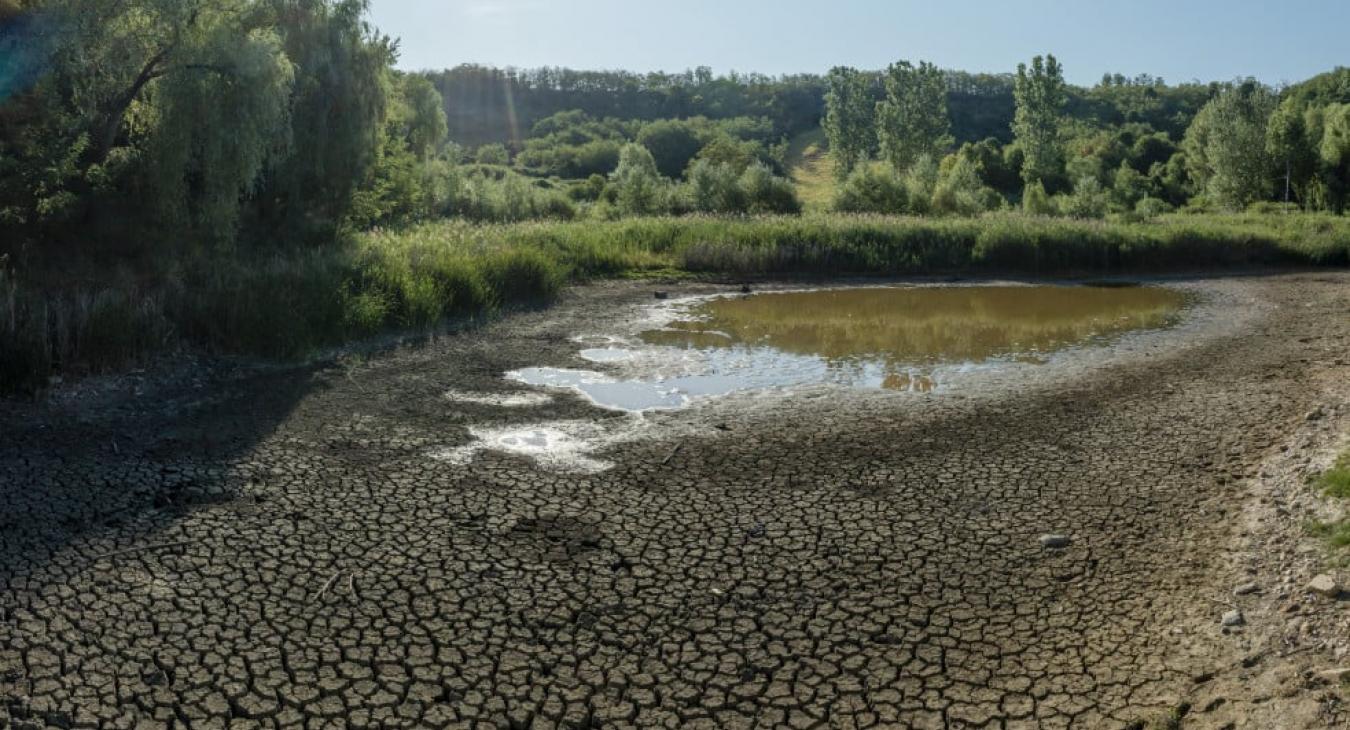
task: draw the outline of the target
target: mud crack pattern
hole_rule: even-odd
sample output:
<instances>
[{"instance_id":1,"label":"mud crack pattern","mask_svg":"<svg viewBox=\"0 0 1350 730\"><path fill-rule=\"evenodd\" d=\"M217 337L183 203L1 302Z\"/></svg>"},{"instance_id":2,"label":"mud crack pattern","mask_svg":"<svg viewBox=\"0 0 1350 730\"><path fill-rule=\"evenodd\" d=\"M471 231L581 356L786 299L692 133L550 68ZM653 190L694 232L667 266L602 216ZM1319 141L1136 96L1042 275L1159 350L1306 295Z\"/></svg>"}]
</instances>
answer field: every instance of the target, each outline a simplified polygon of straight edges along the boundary
<instances>
[{"instance_id":1,"label":"mud crack pattern","mask_svg":"<svg viewBox=\"0 0 1350 730\"><path fill-rule=\"evenodd\" d=\"M520 315L481 331L379 358L355 373L335 368L265 374L79 409L12 405L0 422L0 727L138 727L1124 727L1174 706L1203 662L1204 641L1180 629L1213 610L1195 597L1228 533L1249 469L1309 403L1299 377L1308 360L1300 335L1345 337L1347 276L1302 276L1230 284L1265 308L1246 328L1009 392L966 398L788 400L676 414L697 434L679 441L642 440L604 454L616 467L600 473L556 473L520 457L484 452L465 465L429 459L429 450L464 444L470 425L616 417L568 397L501 408L488 401L447 402L444 391L505 392L499 373L546 357L567 365L569 326L614 311L641 294L629 285L583 292L554 312ZM1038 539L1049 532L1070 536L1068 548L1047 550Z\"/></svg>"}]
</instances>

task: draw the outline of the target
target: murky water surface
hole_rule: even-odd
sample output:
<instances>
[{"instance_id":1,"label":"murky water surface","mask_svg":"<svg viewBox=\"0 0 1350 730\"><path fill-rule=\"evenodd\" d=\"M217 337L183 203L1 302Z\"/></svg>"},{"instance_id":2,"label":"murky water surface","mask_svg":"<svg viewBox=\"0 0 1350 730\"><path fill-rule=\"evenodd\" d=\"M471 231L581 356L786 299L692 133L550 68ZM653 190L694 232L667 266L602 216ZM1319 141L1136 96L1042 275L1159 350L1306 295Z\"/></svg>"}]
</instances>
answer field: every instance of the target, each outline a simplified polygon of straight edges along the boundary
<instances>
[{"instance_id":1,"label":"murky water surface","mask_svg":"<svg viewBox=\"0 0 1350 730\"><path fill-rule=\"evenodd\" d=\"M636 343L609 338L604 346L580 351L585 360L608 365L606 372L533 367L508 374L530 385L577 389L601 406L631 411L680 408L695 398L746 390L823 383L924 393L943 387L944 375L975 369L1039 362L1065 348L1104 343L1128 331L1168 326L1184 303L1180 292L1155 287L1024 286L959 287L863 288L803 291L698 300L679 311L676 319L663 327L641 333Z\"/></svg>"}]
</instances>

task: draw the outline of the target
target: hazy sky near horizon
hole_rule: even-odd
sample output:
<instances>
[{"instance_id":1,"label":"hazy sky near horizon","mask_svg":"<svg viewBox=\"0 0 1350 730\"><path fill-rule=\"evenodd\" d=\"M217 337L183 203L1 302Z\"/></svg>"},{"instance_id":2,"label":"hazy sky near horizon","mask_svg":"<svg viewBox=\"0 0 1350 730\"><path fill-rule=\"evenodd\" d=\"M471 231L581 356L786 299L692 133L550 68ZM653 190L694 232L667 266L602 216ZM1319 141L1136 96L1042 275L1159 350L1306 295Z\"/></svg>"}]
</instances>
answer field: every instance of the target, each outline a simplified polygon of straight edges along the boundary
<instances>
[{"instance_id":1,"label":"hazy sky near horizon","mask_svg":"<svg viewBox=\"0 0 1350 730\"><path fill-rule=\"evenodd\" d=\"M1224 80L1252 76L1269 83L1296 81L1350 62L1350 0L987 0L834 0L827 2L794 0L371 0L371 20L384 32L401 40L401 67L414 70L446 68L469 62L500 66L680 71L706 64L721 74L732 69L772 74L826 71L835 64L878 69L897 59L929 60L942 67L977 72L1012 72L1018 62L1039 53L1052 52L1063 62L1069 82L1091 86L1106 72L1149 73L1172 82Z\"/></svg>"}]
</instances>

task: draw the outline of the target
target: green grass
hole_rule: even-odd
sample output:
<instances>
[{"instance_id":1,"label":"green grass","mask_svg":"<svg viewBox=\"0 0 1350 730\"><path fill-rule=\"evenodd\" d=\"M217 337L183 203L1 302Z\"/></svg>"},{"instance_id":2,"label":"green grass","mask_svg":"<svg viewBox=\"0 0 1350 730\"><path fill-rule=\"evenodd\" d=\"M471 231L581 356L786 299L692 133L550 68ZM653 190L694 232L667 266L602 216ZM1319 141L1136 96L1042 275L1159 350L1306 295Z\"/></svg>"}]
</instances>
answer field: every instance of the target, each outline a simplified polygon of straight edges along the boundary
<instances>
[{"instance_id":1,"label":"green grass","mask_svg":"<svg viewBox=\"0 0 1350 730\"><path fill-rule=\"evenodd\" d=\"M1309 534L1322 539L1333 549L1340 550L1350 547L1350 518L1332 522L1311 522L1307 527Z\"/></svg>"},{"instance_id":2,"label":"green grass","mask_svg":"<svg viewBox=\"0 0 1350 730\"><path fill-rule=\"evenodd\" d=\"M823 212L831 207L835 193L836 183L827 141L823 130L817 129L796 135L790 142L784 159L790 178L796 187L798 196L807 212Z\"/></svg>"},{"instance_id":3,"label":"green grass","mask_svg":"<svg viewBox=\"0 0 1350 730\"><path fill-rule=\"evenodd\" d=\"M127 268L88 266L86 275L71 277L69 265L0 273L0 392L40 388L52 374L77 375L114 370L178 347L290 359L385 330L428 330L453 317L478 317L506 307L550 301L567 283L586 279L672 275L790 276L997 273L1056 275L1174 271L1276 265L1345 265L1350 259L1350 218L1310 215L1170 216L1147 223L1089 222L1005 214L949 219L818 214L805 216L651 218L486 224L445 221L359 235L325 248L255 249L204 257L147 256Z\"/></svg>"},{"instance_id":4,"label":"green grass","mask_svg":"<svg viewBox=\"0 0 1350 730\"><path fill-rule=\"evenodd\" d=\"M1335 499L1350 499L1350 450L1340 456L1327 471L1318 477L1316 483L1326 495ZM1335 550L1350 548L1350 518L1329 522L1314 522L1307 526L1311 534L1324 540Z\"/></svg>"},{"instance_id":5,"label":"green grass","mask_svg":"<svg viewBox=\"0 0 1350 730\"><path fill-rule=\"evenodd\" d=\"M1318 483L1328 496L1343 499L1350 499L1350 451L1339 457L1332 467L1320 476Z\"/></svg>"}]
</instances>

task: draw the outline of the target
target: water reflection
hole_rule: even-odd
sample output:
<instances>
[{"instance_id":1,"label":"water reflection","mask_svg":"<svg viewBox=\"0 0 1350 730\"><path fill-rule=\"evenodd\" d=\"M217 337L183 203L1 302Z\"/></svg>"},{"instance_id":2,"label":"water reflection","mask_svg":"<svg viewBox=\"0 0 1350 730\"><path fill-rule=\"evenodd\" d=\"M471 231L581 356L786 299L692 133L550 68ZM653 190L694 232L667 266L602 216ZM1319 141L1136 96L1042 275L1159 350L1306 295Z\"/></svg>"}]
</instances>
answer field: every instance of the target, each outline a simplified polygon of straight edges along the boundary
<instances>
[{"instance_id":1,"label":"water reflection","mask_svg":"<svg viewBox=\"0 0 1350 730\"><path fill-rule=\"evenodd\" d=\"M1173 320L1184 301L1176 291L1151 287L983 286L973 287L864 288L792 292L707 300L689 307L675 323L640 334L643 348L604 347L581 351L589 361L615 364L625 373L620 378L593 371L530 367L508 375L529 384L578 390L601 406L633 411L684 407L691 398L749 390L822 383L920 393L941 389L943 375L1011 363L1043 364L1049 354L1067 347L1106 341L1128 331L1165 326ZM671 361L688 366L672 374Z\"/></svg>"},{"instance_id":2,"label":"water reflection","mask_svg":"<svg viewBox=\"0 0 1350 730\"><path fill-rule=\"evenodd\" d=\"M1183 303L1181 293L1154 287L1117 288L1050 286L975 286L943 288L864 288L792 292L708 301L692 309L689 318L641 335L647 344L685 348L766 347L795 354L816 356L832 362L883 361L906 365L983 361L1014 356L1029 357L1137 329L1165 326Z\"/></svg>"}]
</instances>

